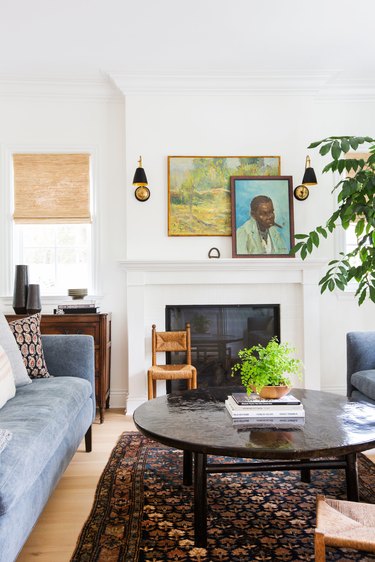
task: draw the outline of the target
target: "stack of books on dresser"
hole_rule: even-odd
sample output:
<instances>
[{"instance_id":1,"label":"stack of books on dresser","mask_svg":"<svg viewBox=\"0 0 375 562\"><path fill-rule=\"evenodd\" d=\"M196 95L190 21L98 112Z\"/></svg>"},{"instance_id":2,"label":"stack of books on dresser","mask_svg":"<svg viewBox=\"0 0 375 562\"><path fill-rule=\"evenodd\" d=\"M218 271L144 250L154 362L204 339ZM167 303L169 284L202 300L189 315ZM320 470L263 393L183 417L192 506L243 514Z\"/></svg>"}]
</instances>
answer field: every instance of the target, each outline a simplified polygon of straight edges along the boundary
<instances>
[{"instance_id":1,"label":"stack of books on dresser","mask_svg":"<svg viewBox=\"0 0 375 562\"><path fill-rule=\"evenodd\" d=\"M86 301L84 302L80 301L80 302L69 304L64 304L58 305L57 309L55 309L55 314L86 314L91 313L95 314L100 312L99 306L96 306L95 302L90 302Z\"/></svg>"},{"instance_id":2,"label":"stack of books on dresser","mask_svg":"<svg viewBox=\"0 0 375 562\"><path fill-rule=\"evenodd\" d=\"M304 425L305 419L305 413L303 405L297 398L290 394L278 399L262 399L258 394L234 393L229 396L225 402L225 406L231 417L234 424L261 427L281 427L300 426Z\"/></svg>"}]
</instances>

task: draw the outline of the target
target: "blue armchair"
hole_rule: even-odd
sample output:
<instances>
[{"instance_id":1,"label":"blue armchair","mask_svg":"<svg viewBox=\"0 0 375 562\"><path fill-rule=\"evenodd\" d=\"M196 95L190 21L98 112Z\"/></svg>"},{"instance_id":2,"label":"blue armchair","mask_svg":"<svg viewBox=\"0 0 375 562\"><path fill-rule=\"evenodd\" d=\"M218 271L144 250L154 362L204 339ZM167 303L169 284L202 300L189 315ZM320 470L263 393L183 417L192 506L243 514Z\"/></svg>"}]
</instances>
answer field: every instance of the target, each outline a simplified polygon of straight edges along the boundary
<instances>
[{"instance_id":1,"label":"blue armchair","mask_svg":"<svg viewBox=\"0 0 375 562\"><path fill-rule=\"evenodd\" d=\"M375 331L370 331L366 332L349 332L347 335L347 395L361 401L365 401L375 405Z\"/></svg>"}]
</instances>

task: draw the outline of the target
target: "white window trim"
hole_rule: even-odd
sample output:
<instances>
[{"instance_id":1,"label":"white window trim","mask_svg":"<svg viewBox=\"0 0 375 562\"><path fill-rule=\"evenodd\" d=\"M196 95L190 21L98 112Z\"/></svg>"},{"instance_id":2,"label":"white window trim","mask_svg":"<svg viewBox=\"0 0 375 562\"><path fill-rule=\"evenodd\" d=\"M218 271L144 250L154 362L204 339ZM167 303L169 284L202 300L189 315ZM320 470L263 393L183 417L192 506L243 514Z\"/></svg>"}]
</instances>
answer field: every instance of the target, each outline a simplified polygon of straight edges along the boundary
<instances>
[{"instance_id":1,"label":"white window trim","mask_svg":"<svg viewBox=\"0 0 375 562\"><path fill-rule=\"evenodd\" d=\"M90 172L91 176L90 187L90 204L92 216L92 285L95 293L100 294L99 264L100 260L100 218L97 212L98 206L98 187L100 174L99 161L99 150L97 146L87 145L56 145L52 144L48 146L26 145L7 145L1 152L1 159L3 163L1 175L1 182L4 187L2 191L2 202L0 213L2 243L4 255L2 260L3 266L0 275L0 293L4 302L8 304L13 292L13 287L12 283L15 264L13 258L14 254L13 237L13 211L14 191L12 157L14 153L90 153ZM53 303L59 302L67 295L51 295L47 297L42 297L43 301L47 300Z\"/></svg>"}]
</instances>

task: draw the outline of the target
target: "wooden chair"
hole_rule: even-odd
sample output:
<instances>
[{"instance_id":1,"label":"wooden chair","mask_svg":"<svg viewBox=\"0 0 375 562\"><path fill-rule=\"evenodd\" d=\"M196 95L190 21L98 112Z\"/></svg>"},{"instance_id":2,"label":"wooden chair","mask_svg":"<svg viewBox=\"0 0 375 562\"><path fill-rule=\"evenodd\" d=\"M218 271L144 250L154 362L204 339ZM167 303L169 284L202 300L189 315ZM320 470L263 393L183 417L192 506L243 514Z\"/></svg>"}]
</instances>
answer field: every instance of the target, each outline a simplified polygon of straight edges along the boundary
<instances>
[{"instance_id":1,"label":"wooden chair","mask_svg":"<svg viewBox=\"0 0 375 562\"><path fill-rule=\"evenodd\" d=\"M317 517L315 533L315 562L325 562L326 558L325 549L326 545L336 547L348 548L370 552L375 552L375 505L350 501L338 500L326 498L322 495L317 495Z\"/></svg>"},{"instance_id":2,"label":"wooden chair","mask_svg":"<svg viewBox=\"0 0 375 562\"><path fill-rule=\"evenodd\" d=\"M152 366L148 371L148 400L153 399L156 395L156 380L175 380L186 379L187 383L188 389L197 388L197 372L195 367L191 363L191 343L190 324L187 322L185 331L179 331L157 332L155 324L152 327ZM186 364L161 365L157 364L157 352L186 352Z\"/></svg>"}]
</instances>

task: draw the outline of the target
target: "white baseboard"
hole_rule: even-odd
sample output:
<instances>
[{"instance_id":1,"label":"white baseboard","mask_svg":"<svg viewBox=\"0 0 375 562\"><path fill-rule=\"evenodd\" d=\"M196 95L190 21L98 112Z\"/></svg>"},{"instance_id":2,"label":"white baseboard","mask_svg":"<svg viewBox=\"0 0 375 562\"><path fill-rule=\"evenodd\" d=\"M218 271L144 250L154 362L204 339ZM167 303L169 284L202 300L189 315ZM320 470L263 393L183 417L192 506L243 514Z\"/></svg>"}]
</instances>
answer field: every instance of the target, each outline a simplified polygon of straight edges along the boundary
<instances>
[{"instance_id":1,"label":"white baseboard","mask_svg":"<svg viewBox=\"0 0 375 562\"><path fill-rule=\"evenodd\" d=\"M127 401L128 397L128 392L129 391L120 389L114 390L116 389L111 389L110 392L110 408L126 408Z\"/></svg>"}]
</instances>

